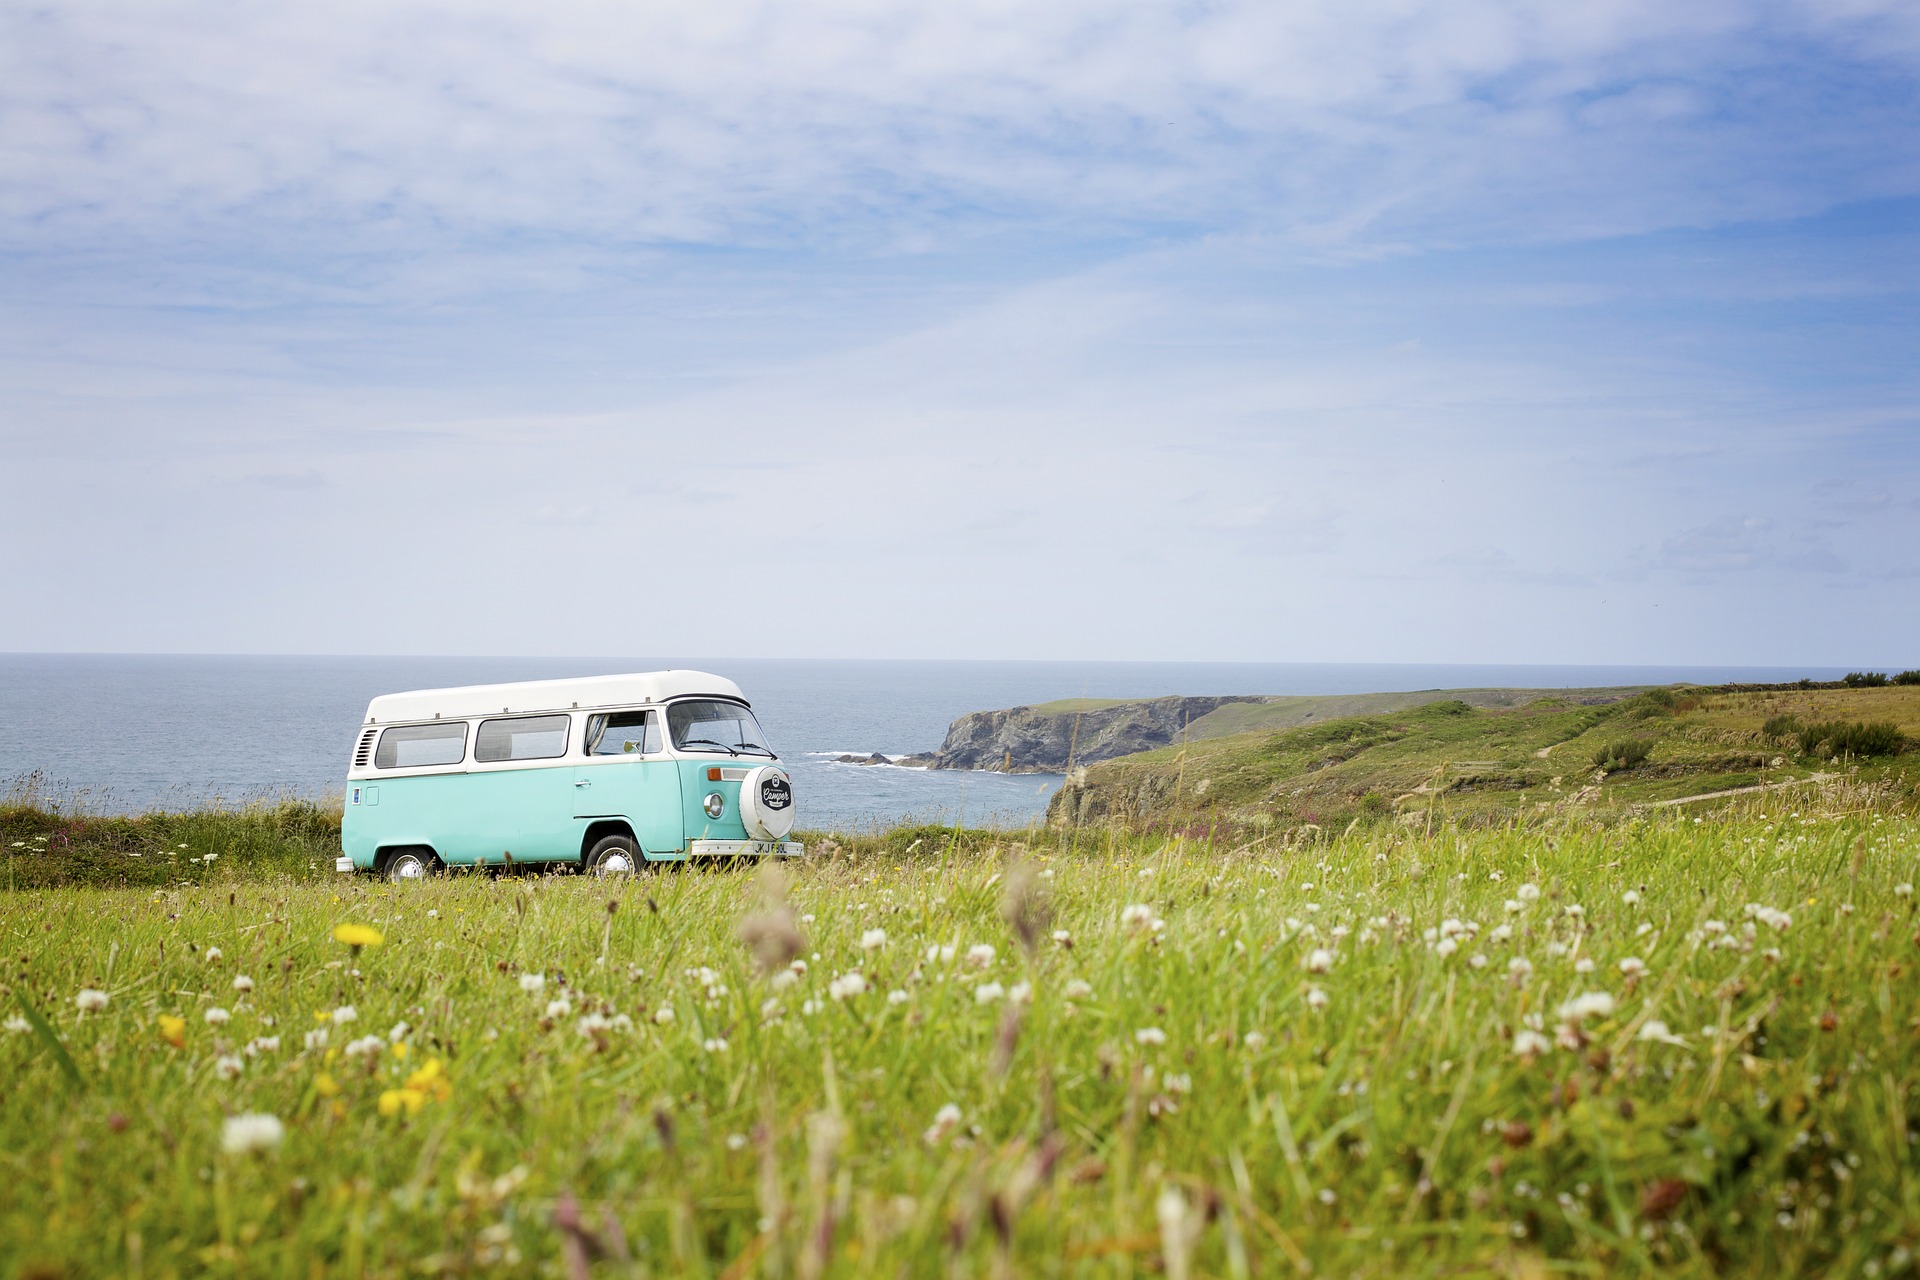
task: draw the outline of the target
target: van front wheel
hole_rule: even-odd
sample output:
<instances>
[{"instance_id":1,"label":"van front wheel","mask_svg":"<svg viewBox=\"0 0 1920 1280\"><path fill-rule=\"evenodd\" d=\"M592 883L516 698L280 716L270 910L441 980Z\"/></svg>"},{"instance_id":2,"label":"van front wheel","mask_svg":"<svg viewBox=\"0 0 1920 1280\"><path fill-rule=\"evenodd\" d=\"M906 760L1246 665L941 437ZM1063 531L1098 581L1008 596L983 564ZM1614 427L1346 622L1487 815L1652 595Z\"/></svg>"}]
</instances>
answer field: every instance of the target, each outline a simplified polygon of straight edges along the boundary
<instances>
[{"instance_id":1,"label":"van front wheel","mask_svg":"<svg viewBox=\"0 0 1920 1280\"><path fill-rule=\"evenodd\" d=\"M615 834L603 837L592 846L585 859L584 868L587 874L599 876L631 875L636 869L640 858L635 841L630 836Z\"/></svg>"},{"instance_id":2,"label":"van front wheel","mask_svg":"<svg viewBox=\"0 0 1920 1280\"><path fill-rule=\"evenodd\" d=\"M384 872L387 879L394 883L403 883L422 879L439 870L441 865L437 856L427 849L402 849L396 851L389 857Z\"/></svg>"}]
</instances>

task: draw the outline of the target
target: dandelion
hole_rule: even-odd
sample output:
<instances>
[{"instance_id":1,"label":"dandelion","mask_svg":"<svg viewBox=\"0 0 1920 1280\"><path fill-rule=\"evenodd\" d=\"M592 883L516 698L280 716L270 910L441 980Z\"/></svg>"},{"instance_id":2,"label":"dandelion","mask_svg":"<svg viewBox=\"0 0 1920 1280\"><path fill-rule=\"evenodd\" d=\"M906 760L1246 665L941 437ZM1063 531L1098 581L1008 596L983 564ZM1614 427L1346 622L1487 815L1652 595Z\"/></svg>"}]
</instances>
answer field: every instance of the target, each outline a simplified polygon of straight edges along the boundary
<instances>
[{"instance_id":1,"label":"dandelion","mask_svg":"<svg viewBox=\"0 0 1920 1280\"><path fill-rule=\"evenodd\" d=\"M654 1012L653 1019L656 1025L670 1025L675 1019L675 1012L671 1005L663 1005Z\"/></svg>"},{"instance_id":2,"label":"dandelion","mask_svg":"<svg viewBox=\"0 0 1920 1280\"><path fill-rule=\"evenodd\" d=\"M545 983L544 975L537 973L523 973L519 976L518 985L522 991L531 994L540 992L544 989Z\"/></svg>"},{"instance_id":3,"label":"dandelion","mask_svg":"<svg viewBox=\"0 0 1920 1280\"><path fill-rule=\"evenodd\" d=\"M997 980L977 985L974 990L974 997L977 1004L984 1005L996 1002L1004 998L1006 994L1005 988Z\"/></svg>"},{"instance_id":4,"label":"dandelion","mask_svg":"<svg viewBox=\"0 0 1920 1280\"><path fill-rule=\"evenodd\" d=\"M923 1140L928 1145L937 1145L945 1140L960 1126L962 1119L962 1112L956 1104L950 1102L939 1108L932 1123L923 1134Z\"/></svg>"},{"instance_id":5,"label":"dandelion","mask_svg":"<svg viewBox=\"0 0 1920 1280\"><path fill-rule=\"evenodd\" d=\"M231 1055L223 1055L216 1059L214 1066L215 1074L224 1080L231 1081L238 1078L244 1072L244 1063L239 1057Z\"/></svg>"},{"instance_id":6,"label":"dandelion","mask_svg":"<svg viewBox=\"0 0 1920 1280\"><path fill-rule=\"evenodd\" d=\"M221 1142L223 1151L230 1155L270 1152L278 1147L284 1139L284 1126L276 1116L262 1114L243 1114L227 1118L223 1124Z\"/></svg>"},{"instance_id":7,"label":"dandelion","mask_svg":"<svg viewBox=\"0 0 1920 1280\"><path fill-rule=\"evenodd\" d=\"M997 954L995 948L987 944L977 944L970 947L966 955L967 963L976 968L985 968L991 965L995 959Z\"/></svg>"},{"instance_id":8,"label":"dandelion","mask_svg":"<svg viewBox=\"0 0 1920 1280\"><path fill-rule=\"evenodd\" d=\"M850 997L865 993L870 987L862 973L857 970L852 970L830 981L828 988L829 997L837 1001L843 1001Z\"/></svg>"},{"instance_id":9,"label":"dandelion","mask_svg":"<svg viewBox=\"0 0 1920 1280\"><path fill-rule=\"evenodd\" d=\"M861 937L860 944L861 950L869 952L876 951L884 947L887 942L887 935L884 929L877 928L864 931Z\"/></svg>"},{"instance_id":10,"label":"dandelion","mask_svg":"<svg viewBox=\"0 0 1920 1280\"><path fill-rule=\"evenodd\" d=\"M1309 973L1318 974L1324 974L1330 971L1334 963L1334 956L1332 951L1324 948L1315 948L1306 956L1305 967Z\"/></svg>"},{"instance_id":11,"label":"dandelion","mask_svg":"<svg viewBox=\"0 0 1920 1280\"><path fill-rule=\"evenodd\" d=\"M206 1023L211 1026L223 1026L229 1022L231 1015L226 1009L218 1007L209 1007L203 1015Z\"/></svg>"},{"instance_id":12,"label":"dandelion","mask_svg":"<svg viewBox=\"0 0 1920 1280\"><path fill-rule=\"evenodd\" d=\"M175 1015L162 1014L156 1019L161 1038L175 1049L184 1048L185 1042L186 1020Z\"/></svg>"},{"instance_id":13,"label":"dandelion","mask_svg":"<svg viewBox=\"0 0 1920 1280\"><path fill-rule=\"evenodd\" d=\"M1637 957L1630 956L1622 959L1618 962L1618 967L1621 973L1629 979L1636 979L1644 975L1647 971L1647 965Z\"/></svg>"},{"instance_id":14,"label":"dandelion","mask_svg":"<svg viewBox=\"0 0 1920 1280\"><path fill-rule=\"evenodd\" d=\"M1541 1032L1528 1028L1524 1028L1515 1033L1512 1049L1515 1056L1532 1059L1548 1051L1552 1046L1551 1041Z\"/></svg>"},{"instance_id":15,"label":"dandelion","mask_svg":"<svg viewBox=\"0 0 1920 1280\"><path fill-rule=\"evenodd\" d=\"M1145 1046L1157 1046L1166 1044L1166 1035L1159 1027L1148 1027L1136 1030L1134 1034L1136 1042Z\"/></svg>"},{"instance_id":16,"label":"dandelion","mask_svg":"<svg viewBox=\"0 0 1920 1280\"><path fill-rule=\"evenodd\" d=\"M358 1017L357 1011L352 1005L343 1005L332 1011L330 1018L333 1023L342 1025L356 1021Z\"/></svg>"},{"instance_id":17,"label":"dandelion","mask_svg":"<svg viewBox=\"0 0 1920 1280\"><path fill-rule=\"evenodd\" d=\"M352 956L357 957L363 947L377 947L384 942L383 934L369 926L350 923L342 923L335 926L332 932L334 940L348 946Z\"/></svg>"},{"instance_id":18,"label":"dandelion","mask_svg":"<svg viewBox=\"0 0 1920 1280\"><path fill-rule=\"evenodd\" d=\"M1068 1000L1085 1000L1093 998L1094 990L1090 983L1082 979L1077 978L1068 981L1063 988L1063 993Z\"/></svg>"},{"instance_id":19,"label":"dandelion","mask_svg":"<svg viewBox=\"0 0 1920 1280\"><path fill-rule=\"evenodd\" d=\"M1324 1010L1329 1002L1329 997L1323 989L1317 986L1309 986L1306 992L1305 1001L1310 1009L1316 1012Z\"/></svg>"},{"instance_id":20,"label":"dandelion","mask_svg":"<svg viewBox=\"0 0 1920 1280\"><path fill-rule=\"evenodd\" d=\"M105 1009L110 1001L107 992L92 988L84 988L76 994L75 1003L82 1012L97 1012Z\"/></svg>"}]
</instances>

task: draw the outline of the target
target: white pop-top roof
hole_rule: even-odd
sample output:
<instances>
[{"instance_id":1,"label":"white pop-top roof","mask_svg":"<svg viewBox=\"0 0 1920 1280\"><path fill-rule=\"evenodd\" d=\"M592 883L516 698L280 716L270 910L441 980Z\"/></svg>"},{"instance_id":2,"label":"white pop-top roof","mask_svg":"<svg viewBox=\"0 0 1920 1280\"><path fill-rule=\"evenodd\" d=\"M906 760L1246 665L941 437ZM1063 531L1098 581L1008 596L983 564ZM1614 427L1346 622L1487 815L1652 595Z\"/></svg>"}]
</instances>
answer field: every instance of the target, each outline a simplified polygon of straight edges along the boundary
<instances>
[{"instance_id":1,"label":"white pop-top roof","mask_svg":"<svg viewBox=\"0 0 1920 1280\"><path fill-rule=\"evenodd\" d=\"M396 693L375 697L368 705L366 723L468 718L489 715L635 705L689 695L712 695L746 701L738 685L726 678L698 671L673 670L665 671L472 686Z\"/></svg>"}]
</instances>

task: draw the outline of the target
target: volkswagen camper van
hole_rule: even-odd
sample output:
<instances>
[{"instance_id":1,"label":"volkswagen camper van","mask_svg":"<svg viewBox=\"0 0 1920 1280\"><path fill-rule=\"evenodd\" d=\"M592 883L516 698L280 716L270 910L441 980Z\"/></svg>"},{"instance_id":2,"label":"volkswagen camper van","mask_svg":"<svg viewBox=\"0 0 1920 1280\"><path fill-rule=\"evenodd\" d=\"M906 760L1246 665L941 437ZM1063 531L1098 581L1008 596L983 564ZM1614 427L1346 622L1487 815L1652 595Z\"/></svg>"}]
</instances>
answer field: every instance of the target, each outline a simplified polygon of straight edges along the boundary
<instances>
[{"instance_id":1,"label":"volkswagen camper van","mask_svg":"<svg viewBox=\"0 0 1920 1280\"><path fill-rule=\"evenodd\" d=\"M630 872L641 862L742 855L802 856L803 845L786 840L795 820L791 783L737 685L723 677L695 671L665 671L396 693L373 698L353 746L347 781L339 871L371 872L402 881L446 867L557 864L600 874Z\"/></svg>"}]
</instances>

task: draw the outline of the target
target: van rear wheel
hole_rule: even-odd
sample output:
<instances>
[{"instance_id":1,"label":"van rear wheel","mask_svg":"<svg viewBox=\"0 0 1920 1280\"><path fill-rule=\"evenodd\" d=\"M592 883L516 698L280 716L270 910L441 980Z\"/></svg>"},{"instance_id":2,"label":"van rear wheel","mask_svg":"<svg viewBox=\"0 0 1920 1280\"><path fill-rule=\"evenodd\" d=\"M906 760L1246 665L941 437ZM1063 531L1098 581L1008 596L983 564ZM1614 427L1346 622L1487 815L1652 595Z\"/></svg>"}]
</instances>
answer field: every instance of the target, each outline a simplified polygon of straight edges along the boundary
<instances>
[{"instance_id":1,"label":"van rear wheel","mask_svg":"<svg viewBox=\"0 0 1920 1280\"><path fill-rule=\"evenodd\" d=\"M630 836L614 834L603 837L592 846L583 862L586 874L600 876L630 875L636 871L641 858L636 843Z\"/></svg>"},{"instance_id":2,"label":"van rear wheel","mask_svg":"<svg viewBox=\"0 0 1920 1280\"><path fill-rule=\"evenodd\" d=\"M431 850L423 848L409 848L397 850L389 856L384 871L386 878L393 883L403 883L422 879L440 870L442 865L439 859Z\"/></svg>"}]
</instances>

